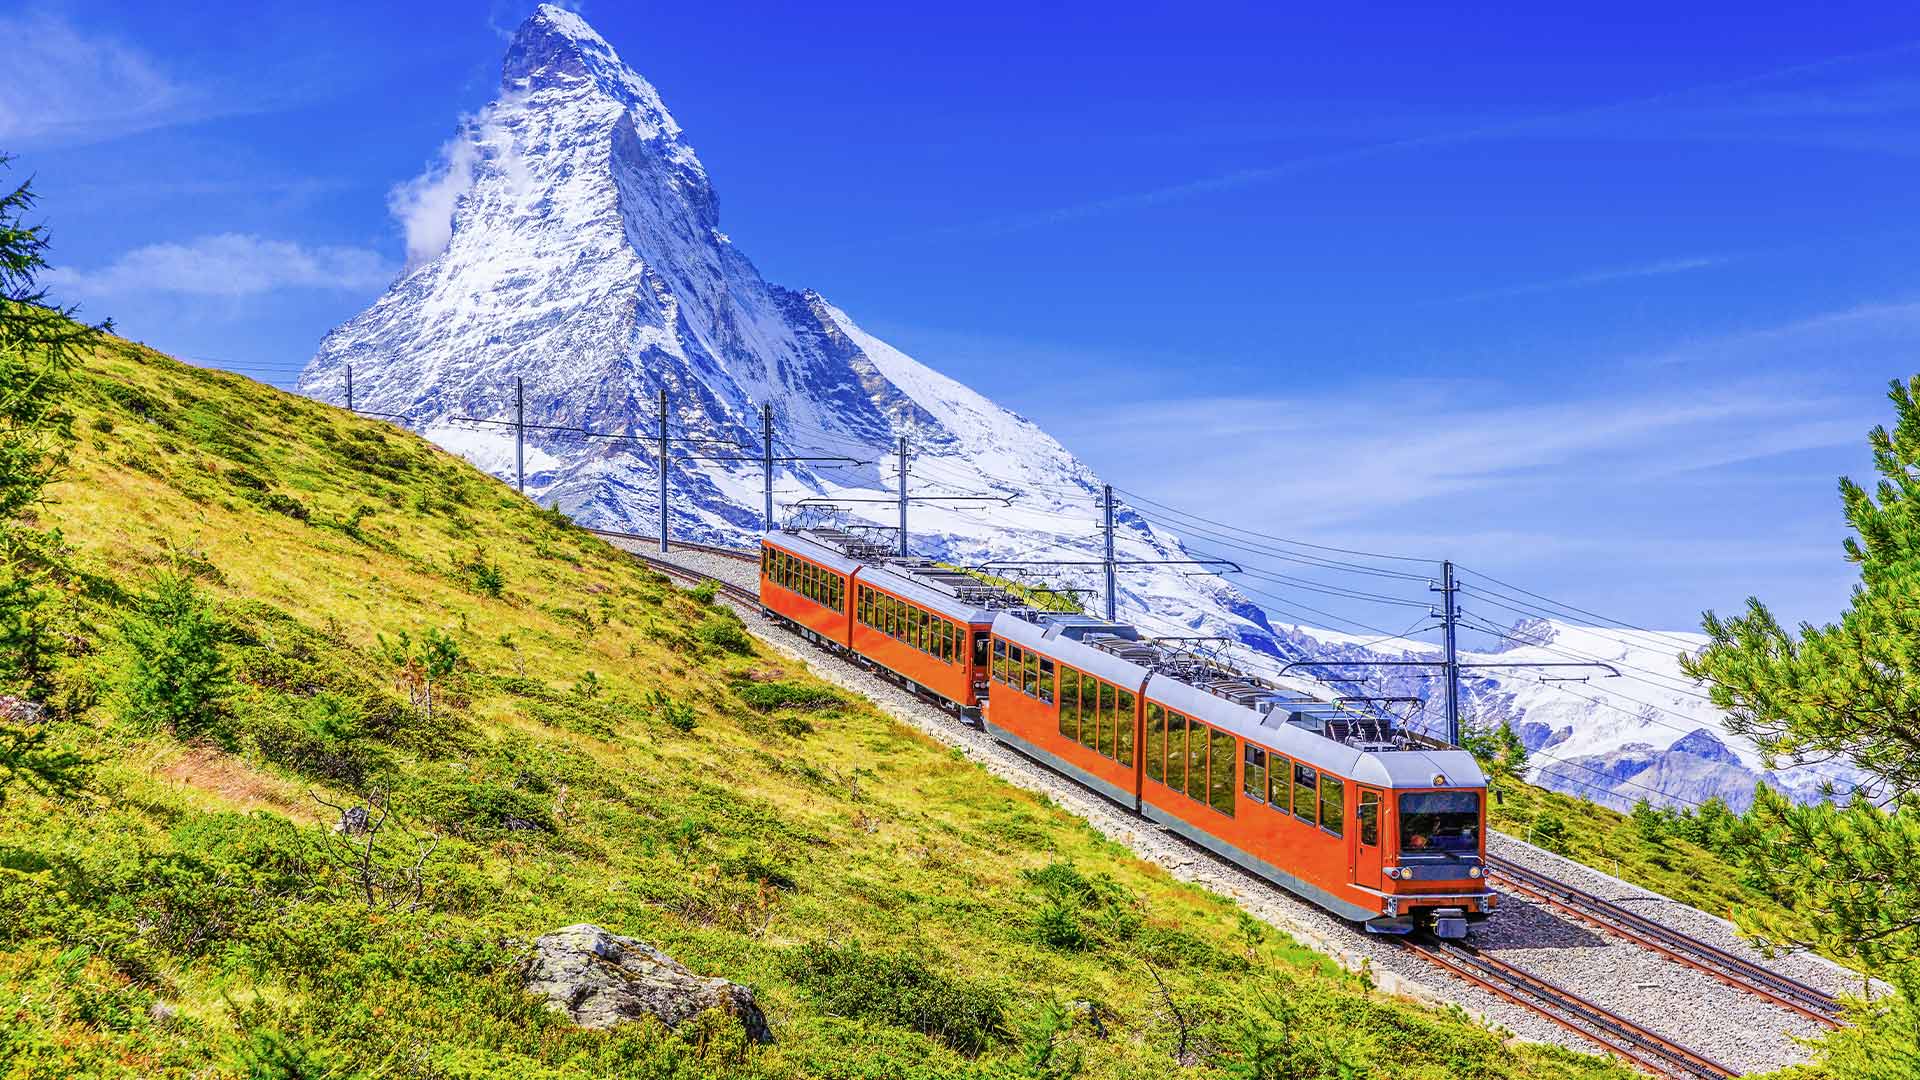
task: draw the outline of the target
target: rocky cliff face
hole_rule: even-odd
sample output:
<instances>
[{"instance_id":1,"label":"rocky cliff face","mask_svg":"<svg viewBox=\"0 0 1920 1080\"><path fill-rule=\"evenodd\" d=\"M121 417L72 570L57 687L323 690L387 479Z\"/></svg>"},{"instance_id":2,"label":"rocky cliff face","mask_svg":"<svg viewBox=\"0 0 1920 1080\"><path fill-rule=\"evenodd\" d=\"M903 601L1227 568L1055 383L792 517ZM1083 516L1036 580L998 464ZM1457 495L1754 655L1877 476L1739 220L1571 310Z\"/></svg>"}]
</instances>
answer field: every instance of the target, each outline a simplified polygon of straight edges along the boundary
<instances>
[{"instance_id":1,"label":"rocky cliff face","mask_svg":"<svg viewBox=\"0 0 1920 1080\"><path fill-rule=\"evenodd\" d=\"M763 493L760 407L771 409L780 457L842 456L846 462L782 462L773 477L780 520L828 503L890 525L897 477L896 438L910 437L909 483L915 495L993 494L1009 503L916 503L909 517L913 550L958 561L1098 558L1100 480L1038 426L873 337L820 294L770 285L720 227L719 201L703 165L656 90L578 15L544 4L517 31L506 54L498 97L456 132L440 171L410 186L409 267L373 306L326 336L299 383L304 393L340 403L351 365L358 408L387 413L511 480L516 379L524 383L527 494L596 526L652 533L659 522L658 393L668 393L668 514L672 533L685 539L745 543L759 531ZM1121 614L1155 633L1224 635L1273 660L1386 655L1336 633L1278 625L1225 581L1180 567L1132 567L1121 575ZM1670 733L1618 722L1614 709L1492 675L1470 681L1467 707L1489 717L1590 734L1552 753L1577 758ZM1188 557L1178 539L1123 508L1117 513L1118 555L1131 561ZM1430 695L1432 680L1417 676L1365 680L1367 691ZM1097 605L1099 580L1092 571L1060 570L1048 576L1087 589ZM1551 637L1557 628L1543 624L1523 633ZM1333 673L1336 690L1363 689Z\"/></svg>"}]
</instances>

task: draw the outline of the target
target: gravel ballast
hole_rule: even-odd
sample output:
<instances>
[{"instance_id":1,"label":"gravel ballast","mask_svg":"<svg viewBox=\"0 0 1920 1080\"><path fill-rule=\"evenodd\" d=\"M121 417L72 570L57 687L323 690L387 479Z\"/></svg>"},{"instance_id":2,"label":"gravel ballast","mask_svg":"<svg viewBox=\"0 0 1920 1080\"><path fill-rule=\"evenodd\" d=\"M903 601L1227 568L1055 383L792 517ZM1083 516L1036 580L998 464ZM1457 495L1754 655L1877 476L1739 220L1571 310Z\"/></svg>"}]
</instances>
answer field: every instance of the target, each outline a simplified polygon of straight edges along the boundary
<instances>
[{"instance_id":1,"label":"gravel ballast","mask_svg":"<svg viewBox=\"0 0 1920 1080\"><path fill-rule=\"evenodd\" d=\"M808 642L751 609L741 611L752 631L826 680L869 698L898 720L958 749L1000 778L1050 798L1109 837L1176 876L1232 898L1250 913L1355 970L1368 969L1382 988L1427 1003L1455 1003L1520 1037L1595 1053L1602 1048L1535 1013L1442 973L1389 938L1372 935L1213 855L1045 768L874 671ZM1508 891L1497 914L1475 927L1472 940L1484 951L1550 981L1738 1072L1766 1071L1806 1060L1806 1049L1793 1041L1822 1031L1812 1020ZM1860 977L1817 957L1801 954L1765 959L1718 919L1498 833L1490 841L1492 852L1607 898L1625 902L1644 915L1833 993L1860 993ZM694 549L676 549L666 557L677 566L756 590L757 564ZM654 560L662 557L649 546L615 539L616 544Z\"/></svg>"}]
</instances>

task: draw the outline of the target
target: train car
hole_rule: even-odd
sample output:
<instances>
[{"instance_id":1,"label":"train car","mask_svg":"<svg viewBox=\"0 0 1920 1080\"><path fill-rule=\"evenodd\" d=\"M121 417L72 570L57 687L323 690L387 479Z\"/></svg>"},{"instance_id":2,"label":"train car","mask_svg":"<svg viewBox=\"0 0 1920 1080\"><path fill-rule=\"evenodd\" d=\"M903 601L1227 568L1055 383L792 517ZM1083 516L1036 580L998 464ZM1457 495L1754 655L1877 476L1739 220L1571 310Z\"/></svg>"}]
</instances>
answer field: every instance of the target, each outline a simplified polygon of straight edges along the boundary
<instances>
[{"instance_id":1,"label":"train car","mask_svg":"<svg viewBox=\"0 0 1920 1080\"><path fill-rule=\"evenodd\" d=\"M972 578L925 563L899 562L863 566L855 579L854 616L851 641L855 653L969 716L975 713L986 691L987 646L995 613L968 603L966 593L980 584Z\"/></svg>"},{"instance_id":2,"label":"train car","mask_svg":"<svg viewBox=\"0 0 1920 1080\"><path fill-rule=\"evenodd\" d=\"M1349 742L1325 733L1340 722L1326 704L1236 678L1184 680L1156 673L1144 688L1142 815L1336 913L1378 932L1401 933L1425 926L1448 938L1465 935L1467 921L1486 917L1498 902L1484 880L1484 778L1469 753Z\"/></svg>"},{"instance_id":3,"label":"train car","mask_svg":"<svg viewBox=\"0 0 1920 1080\"><path fill-rule=\"evenodd\" d=\"M1132 627L1079 617L1016 610L996 619L986 728L1003 742L1249 870L1375 932L1404 933L1423 926L1447 937L1465 936L1468 921L1486 917L1498 901L1484 881L1484 778L1469 753L1419 748L1385 718L1287 692L1220 665L1143 641Z\"/></svg>"},{"instance_id":4,"label":"train car","mask_svg":"<svg viewBox=\"0 0 1920 1080\"><path fill-rule=\"evenodd\" d=\"M1073 615L1051 615L1038 622L1002 612L993 627L989 704L983 715L987 730L1035 759L1135 810L1139 809L1137 741L1140 693L1151 672L1115 654L1081 644L1084 638L1096 636L1116 641L1137 641L1133 627Z\"/></svg>"},{"instance_id":5,"label":"train car","mask_svg":"<svg viewBox=\"0 0 1920 1080\"><path fill-rule=\"evenodd\" d=\"M803 534L779 533L763 537L760 585L761 606L766 612L791 622L818 640L843 648L851 647L853 579L864 564L844 552Z\"/></svg>"}]
</instances>

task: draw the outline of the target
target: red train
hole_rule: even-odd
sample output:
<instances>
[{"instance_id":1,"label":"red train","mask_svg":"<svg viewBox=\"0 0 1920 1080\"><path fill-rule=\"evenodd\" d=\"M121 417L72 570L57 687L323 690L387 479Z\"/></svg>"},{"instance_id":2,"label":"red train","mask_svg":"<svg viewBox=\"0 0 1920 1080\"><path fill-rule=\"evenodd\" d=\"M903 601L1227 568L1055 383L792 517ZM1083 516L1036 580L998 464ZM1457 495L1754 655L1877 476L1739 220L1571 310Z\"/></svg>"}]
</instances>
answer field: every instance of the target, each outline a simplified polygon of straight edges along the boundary
<instances>
[{"instance_id":1,"label":"red train","mask_svg":"<svg viewBox=\"0 0 1920 1080\"><path fill-rule=\"evenodd\" d=\"M846 531L819 529L770 534L762 540L762 608L823 645L852 654L982 723L1000 741L1294 893L1377 932L1405 933L1419 926L1445 937L1464 937L1468 923L1492 913L1499 897L1484 882L1485 780L1469 753L1420 746L1383 715L1286 691L1179 647L1144 639L1134 627L1078 615L1033 610L1004 590L921 560L890 558L883 547Z\"/></svg>"}]
</instances>

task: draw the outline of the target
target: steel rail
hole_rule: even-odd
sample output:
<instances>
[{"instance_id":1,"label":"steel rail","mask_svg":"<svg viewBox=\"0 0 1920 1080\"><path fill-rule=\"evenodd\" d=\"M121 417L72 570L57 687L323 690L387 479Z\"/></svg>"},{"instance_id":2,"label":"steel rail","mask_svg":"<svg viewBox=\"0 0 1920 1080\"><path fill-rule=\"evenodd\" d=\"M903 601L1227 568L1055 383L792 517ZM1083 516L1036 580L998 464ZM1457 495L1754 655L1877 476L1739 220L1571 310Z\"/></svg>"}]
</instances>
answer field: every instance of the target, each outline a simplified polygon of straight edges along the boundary
<instances>
[{"instance_id":1,"label":"steel rail","mask_svg":"<svg viewBox=\"0 0 1920 1080\"><path fill-rule=\"evenodd\" d=\"M1514 889L1625 939L1829 1027L1840 1027L1841 1006L1833 995L1665 925L1604 898L1572 886L1539 871L1490 854L1486 860L1489 869Z\"/></svg>"},{"instance_id":2,"label":"steel rail","mask_svg":"<svg viewBox=\"0 0 1920 1080\"><path fill-rule=\"evenodd\" d=\"M1597 1044L1623 1060L1673 1080L1725 1080L1740 1075L1735 1071L1688 1049L1562 987L1463 944L1403 938L1402 946L1438 967Z\"/></svg>"}]
</instances>

